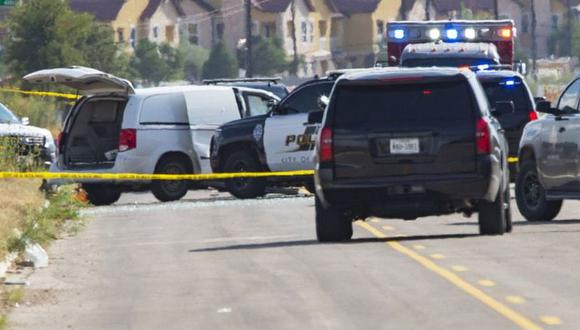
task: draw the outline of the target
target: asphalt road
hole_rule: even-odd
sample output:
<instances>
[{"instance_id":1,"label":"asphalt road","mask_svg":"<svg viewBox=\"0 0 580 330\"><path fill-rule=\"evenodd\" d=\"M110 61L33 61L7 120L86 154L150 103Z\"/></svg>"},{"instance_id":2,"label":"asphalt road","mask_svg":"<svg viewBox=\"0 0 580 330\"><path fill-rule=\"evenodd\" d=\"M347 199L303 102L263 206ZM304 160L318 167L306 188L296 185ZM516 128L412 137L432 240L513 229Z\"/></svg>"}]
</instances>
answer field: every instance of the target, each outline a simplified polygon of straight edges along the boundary
<instances>
[{"instance_id":1,"label":"asphalt road","mask_svg":"<svg viewBox=\"0 0 580 330\"><path fill-rule=\"evenodd\" d=\"M319 244L315 241L313 198L286 197L249 201L233 200L223 194L191 193L188 200L176 203L158 204L148 195L127 195L118 206L91 209L85 215L92 220L78 236L57 241L51 249L52 265L33 274L23 303L10 317L9 329L427 329L580 329L580 202L568 202L558 220L551 223L528 224L516 213L514 233L501 237L478 237L475 217L467 220L460 215L426 218L411 222L375 219L355 224L354 241L341 244Z\"/></svg>"}]
</instances>

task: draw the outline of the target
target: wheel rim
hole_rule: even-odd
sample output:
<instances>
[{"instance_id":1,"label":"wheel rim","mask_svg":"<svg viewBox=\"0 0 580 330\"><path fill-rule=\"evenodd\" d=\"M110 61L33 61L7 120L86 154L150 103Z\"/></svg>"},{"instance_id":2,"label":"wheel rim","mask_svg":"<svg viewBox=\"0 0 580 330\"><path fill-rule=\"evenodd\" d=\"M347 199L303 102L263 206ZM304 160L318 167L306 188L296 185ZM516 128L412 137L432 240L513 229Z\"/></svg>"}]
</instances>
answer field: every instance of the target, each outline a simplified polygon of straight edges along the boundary
<instances>
[{"instance_id":1,"label":"wheel rim","mask_svg":"<svg viewBox=\"0 0 580 330\"><path fill-rule=\"evenodd\" d=\"M541 200L543 196L543 189L539 181L537 174L532 172L528 172L525 177L523 184L523 194L524 200L527 206L532 209L535 209L539 207Z\"/></svg>"},{"instance_id":2,"label":"wheel rim","mask_svg":"<svg viewBox=\"0 0 580 330\"><path fill-rule=\"evenodd\" d=\"M164 190L167 192L172 193L180 192L183 188L186 183L185 181L170 180L168 181L164 181L162 185ZM182 168L177 164L170 164L165 167L163 172L166 174L184 174L184 172Z\"/></svg>"},{"instance_id":3,"label":"wheel rim","mask_svg":"<svg viewBox=\"0 0 580 330\"><path fill-rule=\"evenodd\" d=\"M249 179L247 178L238 178L233 180L233 184L235 189L238 190L242 190L247 188L249 184ZM242 173L247 171L247 165L245 162L241 161L235 164L233 168L235 170L232 172L237 172Z\"/></svg>"}]
</instances>

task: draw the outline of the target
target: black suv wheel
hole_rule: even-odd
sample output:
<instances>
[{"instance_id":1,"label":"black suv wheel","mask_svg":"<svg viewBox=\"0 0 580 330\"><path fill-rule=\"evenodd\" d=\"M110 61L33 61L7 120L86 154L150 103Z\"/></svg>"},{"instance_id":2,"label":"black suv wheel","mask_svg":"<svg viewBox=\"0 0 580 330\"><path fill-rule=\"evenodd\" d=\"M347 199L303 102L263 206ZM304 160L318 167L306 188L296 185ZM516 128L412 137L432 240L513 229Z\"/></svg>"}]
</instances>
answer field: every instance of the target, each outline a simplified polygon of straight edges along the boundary
<instances>
[{"instance_id":1,"label":"black suv wheel","mask_svg":"<svg viewBox=\"0 0 580 330\"><path fill-rule=\"evenodd\" d=\"M506 192L500 189L494 202L481 201L479 207L479 230L481 235L503 235L509 228L511 231L511 224L508 225L507 221L511 221L511 213L509 219L505 219L509 210L509 205L507 205L505 200L506 196ZM507 188L509 191L509 186ZM508 199L507 203L509 203Z\"/></svg>"},{"instance_id":2,"label":"black suv wheel","mask_svg":"<svg viewBox=\"0 0 580 330\"><path fill-rule=\"evenodd\" d=\"M82 184L82 188L86 191L88 201L92 204L96 206L102 206L109 205L113 204L118 201L121 195L121 190L111 185L101 184Z\"/></svg>"},{"instance_id":3,"label":"black suv wheel","mask_svg":"<svg viewBox=\"0 0 580 330\"><path fill-rule=\"evenodd\" d=\"M539 179L536 167L536 163L532 161L528 161L521 166L516 183L516 199L518 208L523 216L529 221L551 221L557 216L561 209L563 203L561 200L549 201L546 198L546 193Z\"/></svg>"},{"instance_id":4,"label":"black suv wheel","mask_svg":"<svg viewBox=\"0 0 580 330\"><path fill-rule=\"evenodd\" d=\"M316 221L316 232L318 241L323 242L337 242L349 240L351 239L353 234L352 221L344 212L335 207L325 208L316 195L315 201Z\"/></svg>"},{"instance_id":5,"label":"black suv wheel","mask_svg":"<svg viewBox=\"0 0 580 330\"><path fill-rule=\"evenodd\" d=\"M154 180L151 185L151 190L153 194L159 201L166 202L179 200L185 196L188 191L190 186L190 182L182 180L181 181L171 180ZM182 159L178 157L167 157L160 160L155 169L155 174L175 174L179 175L188 174L192 172L189 165Z\"/></svg>"},{"instance_id":6,"label":"black suv wheel","mask_svg":"<svg viewBox=\"0 0 580 330\"><path fill-rule=\"evenodd\" d=\"M228 180L226 183L227 190L234 196L241 199L248 199L260 197L265 195L266 186L266 182L264 178L239 178ZM251 154L245 151L237 151L227 156L224 166L224 170L226 173L247 172L260 172L261 170L258 160Z\"/></svg>"}]
</instances>

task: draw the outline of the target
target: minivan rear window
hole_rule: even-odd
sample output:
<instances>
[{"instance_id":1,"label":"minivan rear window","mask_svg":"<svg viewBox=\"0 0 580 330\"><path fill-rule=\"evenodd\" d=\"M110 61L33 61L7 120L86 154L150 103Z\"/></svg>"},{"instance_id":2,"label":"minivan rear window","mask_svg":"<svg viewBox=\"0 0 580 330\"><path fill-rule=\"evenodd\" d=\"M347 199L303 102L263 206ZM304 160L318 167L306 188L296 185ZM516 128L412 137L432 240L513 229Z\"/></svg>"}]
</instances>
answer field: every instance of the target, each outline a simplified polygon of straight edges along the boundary
<instances>
[{"instance_id":1,"label":"minivan rear window","mask_svg":"<svg viewBox=\"0 0 580 330\"><path fill-rule=\"evenodd\" d=\"M515 79L508 79L489 81L483 81L482 84L491 107L493 108L496 102L503 101L513 101L516 112L530 112L533 108L528 92L522 80L513 78Z\"/></svg>"},{"instance_id":2,"label":"minivan rear window","mask_svg":"<svg viewBox=\"0 0 580 330\"><path fill-rule=\"evenodd\" d=\"M453 82L445 82L396 85L344 85L338 88L334 102L336 110L335 115L335 126L340 127L350 127L357 124L375 122L412 122L437 121L470 119L473 115L473 110L472 94L467 81L457 81Z\"/></svg>"}]
</instances>

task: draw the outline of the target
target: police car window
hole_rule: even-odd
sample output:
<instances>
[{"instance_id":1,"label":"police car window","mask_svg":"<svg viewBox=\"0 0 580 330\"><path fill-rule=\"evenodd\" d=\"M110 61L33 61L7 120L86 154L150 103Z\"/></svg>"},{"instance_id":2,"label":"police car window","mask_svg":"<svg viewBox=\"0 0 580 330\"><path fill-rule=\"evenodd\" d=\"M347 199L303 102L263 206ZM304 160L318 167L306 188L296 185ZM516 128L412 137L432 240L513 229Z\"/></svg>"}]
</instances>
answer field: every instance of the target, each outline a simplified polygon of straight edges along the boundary
<instances>
[{"instance_id":1,"label":"police car window","mask_svg":"<svg viewBox=\"0 0 580 330\"><path fill-rule=\"evenodd\" d=\"M358 125L374 122L399 122L403 123L431 121L443 121L450 122L460 120L470 120L473 116L473 103L470 89L467 82L448 82L435 84L389 85L342 86L337 92L335 103L336 111L335 124L337 128L348 128Z\"/></svg>"},{"instance_id":2,"label":"police car window","mask_svg":"<svg viewBox=\"0 0 580 330\"><path fill-rule=\"evenodd\" d=\"M578 112L578 98L580 94L580 80L576 80L564 93L561 97L558 104L558 109L562 111L569 112Z\"/></svg>"},{"instance_id":3,"label":"police car window","mask_svg":"<svg viewBox=\"0 0 580 330\"><path fill-rule=\"evenodd\" d=\"M331 92L334 82L325 82L317 84L303 87L290 96L281 104L280 108L288 113L307 113L318 110L318 98L323 95L329 96Z\"/></svg>"},{"instance_id":4,"label":"police car window","mask_svg":"<svg viewBox=\"0 0 580 330\"><path fill-rule=\"evenodd\" d=\"M266 114L269 111L268 102L267 100L259 96L255 95L248 94L247 96L246 94L246 99L248 107L249 112L249 116L254 116Z\"/></svg>"},{"instance_id":5,"label":"police car window","mask_svg":"<svg viewBox=\"0 0 580 330\"><path fill-rule=\"evenodd\" d=\"M489 81L481 82L492 108L495 106L496 102L505 101L512 101L514 104L516 112L529 112L533 107L527 90L522 81L519 79L505 79L498 81Z\"/></svg>"},{"instance_id":6,"label":"police car window","mask_svg":"<svg viewBox=\"0 0 580 330\"><path fill-rule=\"evenodd\" d=\"M173 94L157 95L149 97L143 102L140 118L140 124L171 124L188 125L188 119L186 103L182 93L171 93Z\"/></svg>"}]
</instances>

